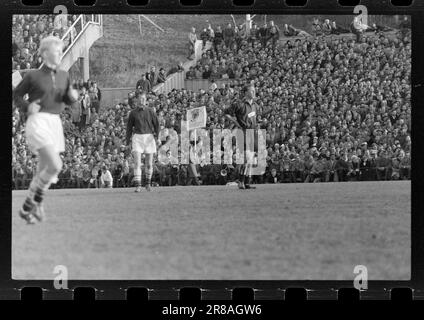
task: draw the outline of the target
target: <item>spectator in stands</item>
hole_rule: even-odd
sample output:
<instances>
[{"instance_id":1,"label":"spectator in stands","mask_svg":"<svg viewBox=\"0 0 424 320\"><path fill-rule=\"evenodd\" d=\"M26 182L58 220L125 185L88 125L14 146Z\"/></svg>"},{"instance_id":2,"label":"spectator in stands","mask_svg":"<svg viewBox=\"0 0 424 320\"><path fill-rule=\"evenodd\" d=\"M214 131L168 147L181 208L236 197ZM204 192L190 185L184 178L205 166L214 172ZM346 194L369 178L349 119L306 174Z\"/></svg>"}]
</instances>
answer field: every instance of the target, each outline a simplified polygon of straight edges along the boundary
<instances>
[{"instance_id":1,"label":"spectator in stands","mask_svg":"<svg viewBox=\"0 0 424 320\"><path fill-rule=\"evenodd\" d=\"M70 106L71 118L72 124L77 127L78 126L80 126L82 110L81 103L81 97L79 100L75 102ZM74 87L75 89L75 86Z\"/></svg>"},{"instance_id":2,"label":"spectator in stands","mask_svg":"<svg viewBox=\"0 0 424 320\"><path fill-rule=\"evenodd\" d=\"M380 151L380 153L377 159L376 158L377 179L380 180L390 180L391 174L391 161L388 157L388 155L386 151Z\"/></svg>"},{"instance_id":3,"label":"spectator in stands","mask_svg":"<svg viewBox=\"0 0 424 320\"><path fill-rule=\"evenodd\" d=\"M263 49L264 47L265 49L267 42L267 31L268 29L267 24L265 21L263 25L260 29L259 27L258 33L259 39Z\"/></svg>"},{"instance_id":4,"label":"spectator in stands","mask_svg":"<svg viewBox=\"0 0 424 320\"><path fill-rule=\"evenodd\" d=\"M259 29L257 27L256 23L252 23L252 28L251 26L250 33L248 39L248 44L249 42L252 46L253 49L254 45L254 44L257 40L259 35L258 34Z\"/></svg>"},{"instance_id":5,"label":"spectator in stands","mask_svg":"<svg viewBox=\"0 0 424 320\"><path fill-rule=\"evenodd\" d=\"M191 66L187 72L186 74L186 78L187 80L191 80L196 79L197 76L195 71L195 67Z\"/></svg>"},{"instance_id":6,"label":"spectator in stands","mask_svg":"<svg viewBox=\"0 0 424 320\"><path fill-rule=\"evenodd\" d=\"M234 47L233 46L233 45L235 38L235 32L233 27L230 22L227 26L223 31L223 38L226 49Z\"/></svg>"},{"instance_id":7,"label":"spectator in stands","mask_svg":"<svg viewBox=\"0 0 424 320\"><path fill-rule=\"evenodd\" d=\"M332 27L330 23L330 20L329 19L325 19L323 24L322 27L322 32L326 35L330 35L332 32Z\"/></svg>"},{"instance_id":8,"label":"spectator in stands","mask_svg":"<svg viewBox=\"0 0 424 320\"><path fill-rule=\"evenodd\" d=\"M158 85L159 84L163 83L167 80L166 79L167 76L166 76L164 68L160 68L157 80Z\"/></svg>"},{"instance_id":9,"label":"spectator in stands","mask_svg":"<svg viewBox=\"0 0 424 320\"><path fill-rule=\"evenodd\" d=\"M399 26L402 38L405 38L411 30L411 23L407 16L405 15L403 18L403 19Z\"/></svg>"},{"instance_id":10,"label":"spectator in stands","mask_svg":"<svg viewBox=\"0 0 424 320\"><path fill-rule=\"evenodd\" d=\"M107 166L103 166L101 171L100 182L100 186L103 188L112 188L113 186L113 179L112 175Z\"/></svg>"},{"instance_id":11,"label":"spectator in stands","mask_svg":"<svg viewBox=\"0 0 424 320\"><path fill-rule=\"evenodd\" d=\"M221 30L221 26L218 26L215 32L214 31L213 46L215 51L217 52L219 47L220 47L224 40L223 31Z\"/></svg>"},{"instance_id":12,"label":"spectator in stands","mask_svg":"<svg viewBox=\"0 0 424 320\"><path fill-rule=\"evenodd\" d=\"M146 75L144 72L141 76L141 79L137 82L136 86L136 90L141 94L142 93L148 93L150 92L152 88L151 83L148 79L147 81Z\"/></svg>"},{"instance_id":13,"label":"spectator in stands","mask_svg":"<svg viewBox=\"0 0 424 320\"><path fill-rule=\"evenodd\" d=\"M207 28L204 28L200 35L200 39L202 40L202 51L206 46L206 42L210 40L210 36Z\"/></svg>"},{"instance_id":14,"label":"spectator in stands","mask_svg":"<svg viewBox=\"0 0 424 320\"><path fill-rule=\"evenodd\" d=\"M79 99L81 107L81 115L80 126L80 130L84 129L90 122L91 109L91 104L90 97L85 86L83 86L81 90L80 96Z\"/></svg>"},{"instance_id":15,"label":"spectator in stands","mask_svg":"<svg viewBox=\"0 0 424 320\"><path fill-rule=\"evenodd\" d=\"M202 74L202 79L209 79L211 75L212 72L211 71L209 68L209 65L206 65L204 68L204 70Z\"/></svg>"},{"instance_id":16,"label":"spectator in stands","mask_svg":"<svg viewBox=\"0 0 424 320\"><path fill-rule=\"evenodd\" d=\"M317 18L315 18L313 19L312 28L312 32L314 36L318 36L322 35L323 31L322 30L322 26Z\"/></svg>"},{"instance_id":17,"label":"spectator in stands","mask_svg":"<svg viewBox=\"0 0 424 320\"><path fill-rule=\"evenodd\" d=\"M151 88L155 88L153 87L157 84L158 74L156 71L156 67L154 66L152 66L150 71L149 74L149 79L151 84Z\"/></svg>"},{"instance_id":18,"label":"spectator in stands","mask_svg":"<svg viewBox=\"0 0 424 320\"><path fill-rule=\"evenodd\" d=\"M97 85L97 81L93 81L89 87L88 93L89 93L90 100L91 104L91 107L95 109L95 110L98 115L100 110L101 96L101 92Z\"/></svg>"},{"instance_id":19,"label":"spectator in stands","mask_svg":"<svg viewBox=\"0 0 424 320\"><path fill-rule=\"evenodd\" d=\"M267 30L267 41L271 41L272 47L274 50L280 37L280 31L278 27L274 24L274 21L270 21L270 25L268 29Z\"/></svg>"},{"instance_id":20,"label":"spectator in stands","mask_svg":"<svg viewBox=\"0 0 424 320\"><path fill-rule=\"evenodd\" d=\"M356 35L356 40L357 42L361 42L361 39L363 34L366 30L368 26L362 23L361 18L360 16L356 16L353 20L350 26L350 31L354 34Z\"/></svg>"},{"instance_id":21,"label":"spectator in stands","mask_svg":"<svg viewBox=\"0 0 424 320\"><path fill-rule=\"evenodd\" d=\"M197 37L196 32L194 27L192 27L191 31L189 34L188 39L189 37L188 50L188 54L187 58L190 60L193 60L194 58L195 48L195 44L197 40Z\"/></svg>"}]
</instances>

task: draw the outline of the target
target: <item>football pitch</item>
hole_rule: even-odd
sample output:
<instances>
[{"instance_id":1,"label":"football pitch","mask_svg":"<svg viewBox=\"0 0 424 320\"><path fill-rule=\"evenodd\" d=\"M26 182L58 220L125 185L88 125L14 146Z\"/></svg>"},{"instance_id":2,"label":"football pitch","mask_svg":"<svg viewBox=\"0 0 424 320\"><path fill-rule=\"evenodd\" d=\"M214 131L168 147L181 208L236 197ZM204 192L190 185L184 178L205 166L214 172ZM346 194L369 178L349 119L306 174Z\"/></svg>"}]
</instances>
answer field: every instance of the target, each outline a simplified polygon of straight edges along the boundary
<instances>
[{"instance_id":1,"label":"football pitch","mask_svg":"<svg viewBox=\"0 0 424 320\"><path fill-rule=\"evenodd\" d=\"M16 214L26 195L26 191L13 191L12 196L12 274L14 279L55 279L54 269L57 264L67 266L69 279L132 279L289 280L353 280L355 265L367 266L369 280L406 280L410 278L411 216L411 181L389 181L385 182L364 182L258 185L256 190L239 190L233 186L154 187L151 192L133 193L134 189L82 189L52 190L47 193L45 205L47 216L46 222L28 226Z\"/></svg>"}]
</instances>

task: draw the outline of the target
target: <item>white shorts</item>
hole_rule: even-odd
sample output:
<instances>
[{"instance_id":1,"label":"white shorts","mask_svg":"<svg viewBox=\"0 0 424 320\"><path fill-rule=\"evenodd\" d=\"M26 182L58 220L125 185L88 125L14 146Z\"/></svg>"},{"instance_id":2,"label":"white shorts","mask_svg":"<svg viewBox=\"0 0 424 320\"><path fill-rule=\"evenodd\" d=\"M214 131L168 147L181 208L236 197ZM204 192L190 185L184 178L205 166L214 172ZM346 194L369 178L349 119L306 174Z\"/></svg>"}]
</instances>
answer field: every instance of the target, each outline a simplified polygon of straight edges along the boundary
<instances>
[{"instance_id":1,"label":"white shorts","mask_svg":"<svg viewBox=\"0 0 424 320\"><path fill-rule=\"evenodd\" d=\"M29 116L26 122L25 133L26 140L32 153L38 154L38 150L49 145L53 146L58 153L65 151L65 142L62 123L59 115L43 112L39 112Z\"/></svg>"},{"instance_id":2,"label":"white shorts","mask_svg":"<svg viewBox=\"0 0 424 320\"><path fill-rule=\"evenodd\" d=\"M132 150L133 152L144 153L152 154L157 152L156 146L156 142L154 137L153 134L134 134L132 138Z\"/></svg>"}]
</instances>

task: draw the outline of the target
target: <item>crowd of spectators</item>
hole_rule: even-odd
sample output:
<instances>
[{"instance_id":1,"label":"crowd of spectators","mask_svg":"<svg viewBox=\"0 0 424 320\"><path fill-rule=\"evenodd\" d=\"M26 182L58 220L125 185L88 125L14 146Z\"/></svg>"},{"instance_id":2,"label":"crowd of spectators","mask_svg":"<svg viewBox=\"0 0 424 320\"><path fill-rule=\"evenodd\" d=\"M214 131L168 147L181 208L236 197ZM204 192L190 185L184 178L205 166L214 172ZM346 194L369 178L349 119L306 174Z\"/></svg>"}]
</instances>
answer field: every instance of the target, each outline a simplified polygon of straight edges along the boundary
<instances>
[{"instance_id":1,"label":"crowd of spectators","mask_svg":"<svg viewBox=\"0 0 424 320\"><path fill-rule=\"evenodd\" d=\"M42 60L37 51L41 40L42 39L47 36L52 35L62 38L63 36L77 19L78 15L69 15L64 18L55 18L55 15L46 15L28 14L26 15L14 15L12 18L12 43L13 47L12 66L12 70L20 70L38 68L42 64ZM73 27L72 31L68 35L64 40L65 44L66 48L76 35L77 30Z\"/></svg>"},{"instance_id":2,"label":"crowd of spectators","mask_svg":"<svg viewBox=\"0 0 424 320\"><path fill-rule=\"evenodd\" d=\"M13 15L12 20L12 70L22 70L38 68L42 65L42 60L37 51L41 40L47 36L52 35L64 39L65 50L82 29L82 23L75 23L79 16L77 15L49 15L27 14L25 15ZM98 15L82 15L84 22L93 21L97 23ZM72 31L68 32L69 28Z\"/></svg>"},{"instance_id":3,"label":"crowd of spectators","mask_svg":"<svg viewBox=\"0 0 424 320\"><path fill-rule=\"evenodd\" d=\"M162 132L173 129L179 134L186 110L194 107L207 106L207 129L229 128L229 124L223 115L225 109L234 101L240 99L241 88L249 81L255 85L258 108L258 129L266 129L267 165L265 175L253 177L256 183L349 181L410 179L411 137L411 113L410 96L411 50L410 35L389 35L381 32L375 35L362 37L360 43L352 38L319 37L291 40L275 46L270 39L263 45L260 39L243 38L234 46L220 43L206 51L197 67L224 70L234 68L236 76L231 78L222 86L196 92L177 88L166 94L156 94L147 88L152 87L151 74L137 83L137 90L147 92L148 103L157 112ZM130 93L128 98L112 108L96 110L92 107L90 116L85 118L83 125L73 119L72 106L63 115L67 151L63 154L64 168L55 187L99 187L106 169L113 178L113 187L130 187L133 173L131 152L125 145L126 116L136 103L134 93ZM36 163L25 146L23 127L17 125L18 114L14 115L12 160L14 188L22 188L31 179ZM152 181L159 185L184 185L194 183L186 164L166 164L156 156ZM197 165L202 184L225 184L238 178L238 165L210 164ZM176 154L162 147L161 151L168 157L182 157L181 151ZM219 33L217 28L214 33L215 39ZM166 132L161 139L166 141ZM85 89L81 88L82 97Z\"/></svg>"}]
</instances>

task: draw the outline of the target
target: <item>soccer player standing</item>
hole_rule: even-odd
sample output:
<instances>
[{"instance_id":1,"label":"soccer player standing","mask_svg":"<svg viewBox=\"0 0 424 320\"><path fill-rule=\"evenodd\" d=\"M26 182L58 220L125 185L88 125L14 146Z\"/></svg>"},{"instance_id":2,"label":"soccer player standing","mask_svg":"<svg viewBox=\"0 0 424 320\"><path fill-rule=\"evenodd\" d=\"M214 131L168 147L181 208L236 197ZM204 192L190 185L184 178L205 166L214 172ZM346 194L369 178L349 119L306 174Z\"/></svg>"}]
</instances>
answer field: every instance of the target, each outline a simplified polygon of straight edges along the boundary
<instances>
[{"instance_id":1,"label":"soccer player standing","mask_svg":"<svg viewBox=\"0 0 424 320\"><path fill-rule=\"evenodd\" d=\"M151 192L151 180L153 172L153 155L157 152L156 141L157 137L159 137L159 123L158 118L154 110L146 105L146 94L144 93L139 94L136 108L130 112L127 125L126 138L127 145L129 146L131 142L132 151L134 158L134 179L136 187L135 192L141 192L141 154L145 154L145 174L146 190Z\"/></svg>"},{"instance_id":2,"label":"soccer player standing","mask_svg":"<svg viewBox=\"0 0 424 320\"><path fill-rule=\"evenodd\" d=\"M244 98L232 104L230 107L225 110L226 117L239 128L243 129L244 136L246 136L246 129L256 129L257 106L254 101L255 95L255 89L253 84L248 84L243 90L245 94ZM255 189L255 187L251 186L252 178L251 178L254 154L254 150L250 150L246 149L245 152L246 157L245 160L245 164L240 167L240 178L239 189Z\"/></svg>"},{"instance_id":3,"label":"soccer player standing","mask_svg":"<svg viewBox=\"0 0 424 320\"><path fill-rule=\"evenodd\" d=\"M68 73L59 69L64 43L58 38L51 35L41 40L39 48L39 53L44 63L40 69L28 72L13 92L14 105L27 115L25 133L27 142L31 151L39 157L38 167L29 187L29 193L19 213L20 217L24 219L30 224L43 220L44 215L43 200L45 192L51 184L57 182L57 177L62 167L62 161L59 154L65 151L64 133L60 116L66 105L74 103L78 98L78 92L72 88ZM24 95L28 95L28 100L24 99Z\"/></svg>"}]
</instances>

